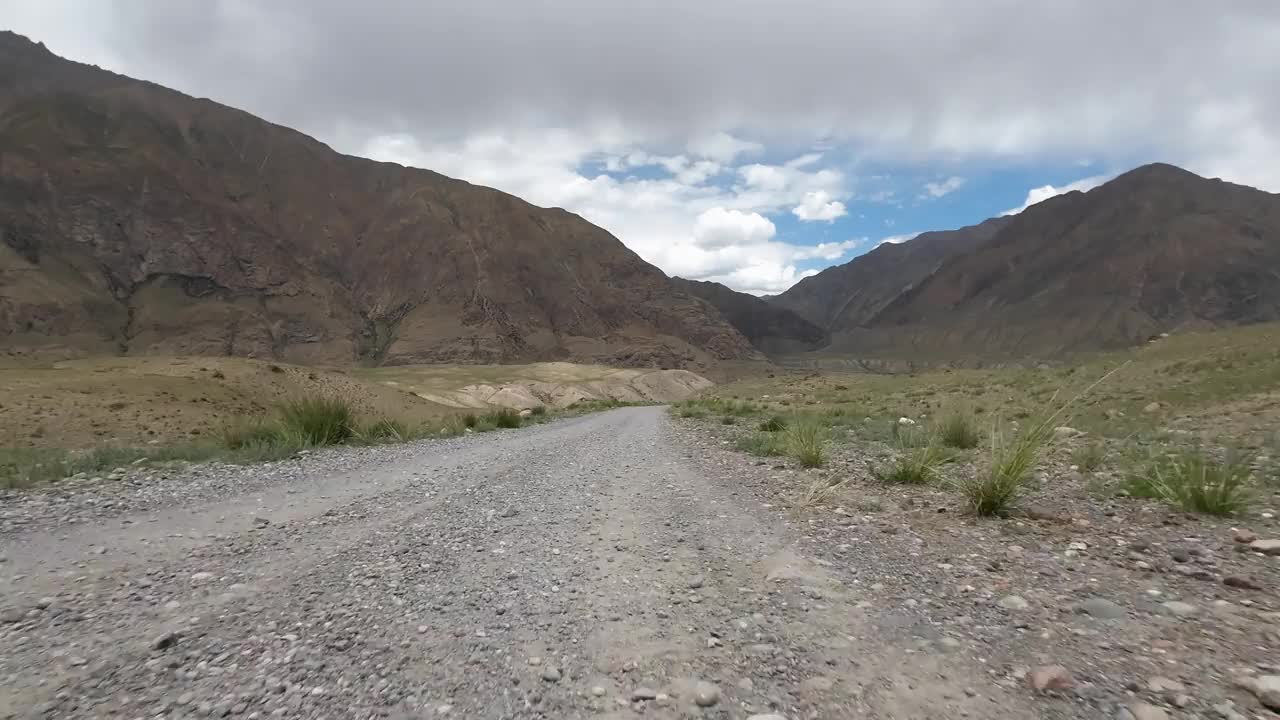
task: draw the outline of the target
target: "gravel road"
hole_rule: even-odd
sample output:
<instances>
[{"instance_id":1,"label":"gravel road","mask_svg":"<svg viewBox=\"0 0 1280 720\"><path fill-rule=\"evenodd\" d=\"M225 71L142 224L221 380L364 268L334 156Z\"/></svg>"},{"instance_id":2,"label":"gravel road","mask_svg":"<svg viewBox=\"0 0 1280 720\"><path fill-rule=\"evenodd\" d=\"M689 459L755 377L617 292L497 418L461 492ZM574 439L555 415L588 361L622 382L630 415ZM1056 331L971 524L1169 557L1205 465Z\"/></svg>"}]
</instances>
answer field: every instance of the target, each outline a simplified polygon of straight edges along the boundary
<instances>
[{"instance_id":1,"label":"gravel road","mask_svg":"<svg viewBox=\"0 0 1280 720\"><path fill-rule=\"evenodd\" d=\"M931 636L916 615L870 601L853 568L804 552L805 521L743 486L685 438L661 408L629 408L518 430L384 448L336 450L256 468L205 467L174 474L6 496L0 517L0 717L579 718L1057 718L1062 706L1038 702L1023 689L994 684L980 657L931 649L917 640Z\"/></svg>"}]
</instances>

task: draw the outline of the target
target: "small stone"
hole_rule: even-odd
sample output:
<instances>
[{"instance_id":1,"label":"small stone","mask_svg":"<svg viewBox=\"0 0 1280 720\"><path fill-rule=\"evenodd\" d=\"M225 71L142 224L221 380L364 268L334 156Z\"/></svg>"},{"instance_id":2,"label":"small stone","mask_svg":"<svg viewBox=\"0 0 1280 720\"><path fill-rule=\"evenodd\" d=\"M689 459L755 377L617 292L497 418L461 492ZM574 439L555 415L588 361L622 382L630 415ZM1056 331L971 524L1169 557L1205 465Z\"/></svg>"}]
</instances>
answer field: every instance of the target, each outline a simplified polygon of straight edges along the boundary
<instances>
[{"instance_id":1,"label":"small stone","mask_svg":"<svg viewBox=\"0 0 1280 720\"><path fill-rule=\"evenodd\" d=\"M509 518L514 517L518 514L519 510L515 507L511 505L508 505L501 511L500 516L504 518Z\"/></svg>"},{"instance_id":2,"label":"small stone","mask_svg":"<svg viewBox=\"0 0 1280 720\"><path fill-rule=\"evenodd\" d=\"M1065 667L1058 665L1050 665L1036 668L1028 673L1027 677L1030 685L1035 691L1058 690L1064 690L1072 688L1075 683L1074 679Z\"/></svg>"},{"instance_id":3,"label":"small stone","mask_svg":"<svg viewBox=\"0 0 1280 720\"><path fill-rule=\"evenodd\" d=\"M756 714L748 716L747 720L787 720L786 716L779 714L774 714Z\"/></svg>"},{"instance_id":4,"label":"small stone","mask_svg":"<svg viewBox=\"0 0 1280 720\"><path fill-rule=\"evenodd\" d=\"M1135 720L1168 720L1168 714L1161 708L1146 703L1137 702L1127 705L1128 715Z\"/></svg>"},{"instance_id":5,"label":"small stone","mask_svg":"<svg viewBox=\"0 0 1280 720\"><path fill-rule=\"evenodd\" d=\"M1188 603L1177 601L1169 601L1161 604L1167 612L1179 617L1188 617L1194 615L1198 612L1198 607Z\"/></svg>"},{"instance_id":6,"label":"small stone","mask_svg":"<svg viewBox=\"0 0 1280 720\"><path fill-rule=\"evenodd\" d=\"M1096 597L1086 600L1077 607L1076 612L1102 619L1116 619L1125 617L1126 611L1120 606L1115 603L1100 597Z\"/></svg>"},{"instance_id":7,"label":"small stone","mask_svg":"<svg viewBox=\"0 0 1280 720\"><path fill-rule=\"evenodd\" d=\"M151 647L156 650L164 650L176 643L179 638L179 633L172 631L167 631L154 638L151 643Z\"/></svg>"},{"instance_id":8,"label":"small stone","mask_svg":"<svg viewBox=\"0 0 1280 720\"><path fill-rule=\"evenodd\" d=\"M1250 577L1238 575L1228 575L1223 580L1223 584L1229 587L1251 590L1262 590L1263 586Z\"/></svg>"},{"instance_id":9,"label":"small stone","mask_svg":"<svg viewBox=\"0 0 1280 720\"><path fill-rule=\"evenodd\" d=\"M194 584L201 584L206 583L214 579L214 574L209 572L198 572L190 575L190 581Z\"/></svg>"},{"instance_id":10,"label":"small stone","mask_svg":"<svg viewBox=\"0 0 1280 720\"><path fill-rule=\"evenodd\" d=\"M1161 676L1156 676L1149 679L1147 685L1150 692L1157 693L1181 693L1185 691L1185 686L1179 681L1169 678Z\"/></svg>"},{"instance_id":11,"label":"small stone","mask_svg":"<svg viewBox=\"0 0 1280 720\"><path fill-rule=\"evenodd\" d=\"M656 698L658 694L657 691L647 687L638 687L631 692L631 699L634 701L643 701L652 700Z\"/></svg>"},{"instance_id":12,"label":"small stone","mask_svg":"<svg viewBox=\"0 0 1280 720\"><path fill-rule=\"evenodd\" d=\"M1029 602L1022 597L1017 595L1009 595L1000 599L998 604L1005 609L1018 611L1025 610L1029 607Z\"/></svg>"},{"instance_id":13,"label":"small stone","mask_svg":"<svg viewBox=\"0 0 1280 720\"><path fill-rule=\"evenodd\" d=\"M46 596L38 599L35 604L37 608L46 609L52 606L55 602L55 598Z\"/></svg>"},{"instance_id":14,"label":"small stone","mask_svg":"<svg viewBox=\"0 0 1280 720\"><path fill-rule=\"evenodd\" d=\"M1233 539L1235 543L1249 544L1254 542L1258 539L1256 533L1246 529L1237 529L1233 535Z\"/></svg>"},{"instance_id":15,"label":"small stone","mask_svg":"<svg viewBox=\"0 0 1280 720\"><path fill-rule=\"evenodd\" d=\"M1264 540L1255 540L1248 545L1249 549L1268 555L1280 555L1280 539L1266 539Z\"/></svg>"},{"instance_id":16,"label":"small stone","mask_svg":"<svg viewBox=\"0 0 1280 720\"><path fill-rule=\"evenodd\" d=\"M1143 413L1151 413L1158 412L1162 407L1159 402L1151 402L1143 408Z\"/></svg>"},{"instance_id":17,"label":"small stone","mask_svg":"<svg viewBox=\"0 0 1280 720\"><path fill-rule=\"evenodd\" d=\"M255 528L260 529L268 527L271 523L269 519L259 516L255 516L252 521Z\"/></svg>"},{"instance_id":18,"label":"small stone","mask_svg":"<svg viewBox=\"0 0 1280 720\"><path fill-rule=\"evenodd\" d=\"M11 608L0 609L0 623L12 624L20 622L25 618L25 614L20 608Z\"/></svg>"},{"instance_id":19,"label":"small stone","mask_svg":"<svg viewBox=\"0 0 1280 720\"><path fill-rule=\"evenodd\" d=\"M1237 680L1237 684L1248 690L1257 697L1263 706L1271 710L1280 712L1280 675L1265 675L1256 677L1248 677Z\"/></svg>"},{"instance_id":20,"label":"small stone","mask_svg":"<svg viewBox=\"0 0 1280 720\"><path fill-rule=\"evenodd\" d=\"M701 575L696 575L689 578L687 582L687 587L690 589L698 589L703 587L705 583L705 577Z\"/></svg>"},{"instance_id":21,"label":"small stone","mask_svg":"<svg viewBox=\"0 0 1280 720\"><path fill-rule=\"evenodd\" d=\"M710 682L700 681L696 685L694 691L694 703L700 707L710 707L716 705L720 699L720 691L718 687Z\"/></svg>"},{"instance_id":22,"label":"small stone","mask_svg":"<svg viewBox=\"0 0 1280 720\"><path fill-rule=\"evenodd\" d=\"M590 692L593 697L601 697L606 696L607 692L605 688L597 685L591 688Z\"/></svg>"},{"instance_id":23,"label":"small stone","mask_svg":"<svg viewBox=\"0 0 1280 720\"><path fill-rule=\"evenodd\" d=\"M544 668L541 674L541 678L545 681L550 682L558 682L562 677L561 671L553 666L549 666Z\"/></svg>"}]
</instances>

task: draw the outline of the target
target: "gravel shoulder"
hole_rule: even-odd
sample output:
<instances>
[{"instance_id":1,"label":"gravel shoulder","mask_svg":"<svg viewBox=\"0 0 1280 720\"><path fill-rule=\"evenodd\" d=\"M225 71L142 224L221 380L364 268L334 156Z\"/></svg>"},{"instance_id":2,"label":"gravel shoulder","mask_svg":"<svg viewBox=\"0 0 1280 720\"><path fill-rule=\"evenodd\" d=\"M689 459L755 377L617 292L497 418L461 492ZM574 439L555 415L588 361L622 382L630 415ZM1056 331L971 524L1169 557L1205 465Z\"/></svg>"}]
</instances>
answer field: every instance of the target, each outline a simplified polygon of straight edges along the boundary
<instances>
[{"instance_id":1,"label":"gravel shoulder","mask_svg":"<svg viewBox=\"0 0 1280 720\"><path fill-rule=\"evenodd\" d=\"M334 450L253 469L216 466L4 497L0 520L0 717L667 718L1092 718L1115 712L1126 698L1111 691L1033 694L1015 664L1038 665L1054 652L1035 621L1019 623L984 599L965 612L940 612L943 596L982 596L990 583L954 578L952 571L979 562L957 547L951 562L902 523L787 508L777 473L727 449L710 432L673 421L662 408L628 408L520 430L386 448Z\"/></svg>"}]
</instances>

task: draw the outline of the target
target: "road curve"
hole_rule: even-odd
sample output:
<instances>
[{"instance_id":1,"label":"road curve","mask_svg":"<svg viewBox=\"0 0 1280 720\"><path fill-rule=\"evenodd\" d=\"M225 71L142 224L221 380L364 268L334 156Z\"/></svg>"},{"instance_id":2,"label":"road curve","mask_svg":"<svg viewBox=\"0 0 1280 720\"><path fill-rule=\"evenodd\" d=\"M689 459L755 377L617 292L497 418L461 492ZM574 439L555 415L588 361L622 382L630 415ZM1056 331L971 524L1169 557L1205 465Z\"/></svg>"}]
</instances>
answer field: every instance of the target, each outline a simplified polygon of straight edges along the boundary
<instances>
[{"instance_id":1,"label":"road curve","mask_svg":"<svg viewBox=\"0 0 1280 720\"><path fill-rule=\"evenodd\" d=\"M59 522L59 498L8 511L0 527L0 680L0 717L495 718L973 718L1038 716L1022 694L990 684L980 663L953 655L917 651L889 615L867 604L842 567L801 551L803 524L708 466L714 461L684 442L662 408L627 408L515 431L365 451L341 463L318 460L280 478L266 468L242 470L231 480L143 501L89 489L94 510L79 523Z\"/></svg>"}]
</instances>

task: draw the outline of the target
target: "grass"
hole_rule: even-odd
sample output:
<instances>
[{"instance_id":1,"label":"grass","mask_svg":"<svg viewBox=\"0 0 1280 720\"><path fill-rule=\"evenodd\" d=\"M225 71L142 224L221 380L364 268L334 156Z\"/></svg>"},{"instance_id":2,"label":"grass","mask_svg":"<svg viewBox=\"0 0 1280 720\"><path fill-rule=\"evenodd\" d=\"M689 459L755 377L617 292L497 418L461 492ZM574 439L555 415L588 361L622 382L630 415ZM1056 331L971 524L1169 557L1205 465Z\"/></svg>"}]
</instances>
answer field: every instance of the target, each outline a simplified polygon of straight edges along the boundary
<instances>
[{"instance_id":1,"label":"grass","mask_svg":"<svg viewBox=\"0 0 1280 720\"><path fill-rule=\"evenodd\" d=\"M823 466L826 461L829 429L812 418L801 416L792 421L783 433L785 453L795 459L805 468L815 468Z\"/></svg>"},{"instance_id":2,"label":"grass","mask_svg":"<svg viewBox=\"0 0 1280 720\"><path fill-rule=\"evenodd\" d=\"M1071 458L1073 463L1083 472L1093 472L1103 467L1106 460L1106 448L1100 443L1092 443L1082 446L1073 451Z\"/></svg>"},{"instance_id":3,"label":"grass","mask_svg":"<svg viewBox=\"0 0 1280 720\"><path fill-rule=\"evenodd\" d=\"M415 432L403 423L397 420L386 418L381 418L354 428L351 439L355 442L368 445L405 442L421 436L421 432Z\"/></svg>"},{"instance_id":4,"label":"grass","mask_svg":"<svg viewBox=\"0 0 1280 720\"><path fill-rule=\"evenodd\" d=\"M880 481L891 484L916 485L930 484L938 480L940 467L952 458L937 442L930 442L920 447L914 448L901 448L898 457L889 467L875 471L875 475Z\"/></svg>"},{"instance_id":5,"label":"grass","mask_svg":"<svg viewBox=\"0 0 1280 720\"><path fill-rule=\"evenodd\" d=\"M355 413L350 402L343 398L335 396L313 394L299 397L285 402L280 407L280 427L287 433L295 433L307 446L323 446L339 444L352 437L355 426Z\"/></svg>"},{"instance_id":6,"label":"grass","mask_svg":"<svg viewBox=\"0 0 1280 720\"><path fill-rule=\"evenodd\" d=\"M735 417L726 415L726 416L721 417L720 422L723 425L734 425L737 423L737 419Z\"/></svg>"},{"instance_id":7,"label":"grass","mask_svg":"<svg viewBox=\"0 0 1280 720\"><path fill-rule=\"evenodd\" d=\"M786 455L786 448L782 439L775 433L761 431L749 436L744 437L737 440L734 446L739 450L760 457L772 457Z\"/></svg>"},{"instance_id":8,"label":"grass","mask_svg":"<svg viewBox=\"0 0 1280 720\"><path fill-rule=\"evenodd\" d=\"M978 447L980 438L976 420L971 412L955 409L946 415L936 429L938 439L944 446L959 449L970 449Z\"/></svg>"},{"instance_id":9,"label":"grass","mask_svg":"<svg viewBox=\"0 0 1280 720\"><path fill-rule=\"evenodd\" d=\"M971 510L979 516L993 516L1005 513L1022 494L1044 447L1052 437L1052 429L1050 420L1045 420L1010 435L1000 428L993 428L989 464L985 470L958 483L958 488L965 497Z\"/></svg>"},{"instance_id":10,"label":"grass","mask_svg":"<svg viewBox=\"0 0 1280 720\"><path fill-rule=\"evenodd\" d=\"M846 477L842 479L832 478L819 478L810 483L801 494L798 500L799 506L803 508L814 507L831 502L849 483L850 479Z\"/></svg>"},{"instance_id":11,"label":"grass","mask_svg":"<svg viewBox=\"0 0 1280 720\"><path fill-rule=\"evenodd\" d=\"M499 408L490 411L481 416L480 425L496 428L509 429L518 428L522 426L523 420L518 411L508 408Z\"/></svg>"},{"instance_id":12,"label":"grass","mask_svg":"<svg viewBox=\"0 0 1280 720\"><path fill-rule=\"evenodd\" d=\"M761 432L774 433L780 432L786 430L788 425L787 420L780 416L776 415L761 422L758 427Z\"/></svg>"},{"instance_id":13,"label":"grass","mask_svg":"<svg viewBox=\"0 0 1280 720\"><path fill-rule=\"evenodd\" d=\"M1202 449L1187 449L1153 458L1126 479L1126 489L1131 496L1156 499L1186 511L1219 516L1234 515L1247 508L1253 501L1254 487L1251 475L1252 457L1230 452L1221 460L1214 458Z\"/></svg>"}]
</instances>

